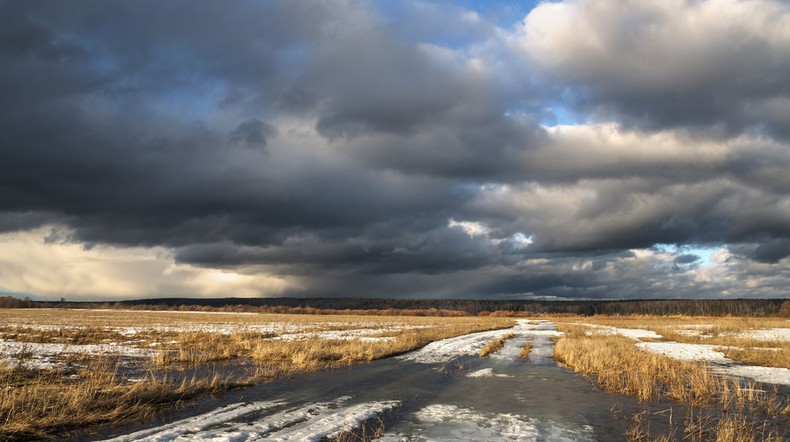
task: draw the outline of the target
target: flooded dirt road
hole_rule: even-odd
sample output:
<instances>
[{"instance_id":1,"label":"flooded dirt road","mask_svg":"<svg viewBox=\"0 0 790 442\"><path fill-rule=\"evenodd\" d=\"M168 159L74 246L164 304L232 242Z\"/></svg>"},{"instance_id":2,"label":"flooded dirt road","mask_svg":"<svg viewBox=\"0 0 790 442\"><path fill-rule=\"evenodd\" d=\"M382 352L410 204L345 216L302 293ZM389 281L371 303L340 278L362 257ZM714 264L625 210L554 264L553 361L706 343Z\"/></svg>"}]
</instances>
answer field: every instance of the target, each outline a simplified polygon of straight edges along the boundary
<instances>
[{"instance_id":1,"label":"flooded dirt road","mask_svg":"<svg viewBox=\"0 0 790 442\"><path fill-rule=\"evenodd\" d=\"M420 350L399 357L344 369L325 371L274 382L227 394L222 399L171 415L170 421L122 435L110 435L112 441L176 441L199 440L234 441L273 440L330 440L345 432L362 431L386 441L480 440L569 441L626 441L625 432L629 424L626 417L642 409L632 400L595 389L591 384L552 361L553 345L550 338L558 333L549 322L521 321L512 329L478 333L436 342ZM476 353L489 341L511 332L516 335L502 350L488 358L479 358ZM528 359L518 358L521 347L529 342L534 347Z\"/></svg>"}]
</instances>

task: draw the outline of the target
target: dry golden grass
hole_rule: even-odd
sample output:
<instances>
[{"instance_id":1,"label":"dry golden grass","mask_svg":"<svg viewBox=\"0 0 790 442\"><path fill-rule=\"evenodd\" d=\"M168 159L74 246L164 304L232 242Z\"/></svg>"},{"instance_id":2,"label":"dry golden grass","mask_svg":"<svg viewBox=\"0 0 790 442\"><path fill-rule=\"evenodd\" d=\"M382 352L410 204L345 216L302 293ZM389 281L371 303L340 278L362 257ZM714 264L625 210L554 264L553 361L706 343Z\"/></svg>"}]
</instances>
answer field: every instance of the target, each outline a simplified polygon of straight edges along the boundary
<instances>
[{"instance_id":1,"label":"dry golden grass","mask_svg":"<svg viewBox=\"0 0 790 442\"><path fill-rule=\"evenodd\" d=\"M251 333L227 335L204 333L181 333L171 337L173 343L161 347L174 352L164 353L154 362L163 365L178 363L194 363L239 358L248 358L277 371L309 371L371 361L415 350L433 341L479 331L483 331L513 326L512 321L505 319L447 318L438 322L433 318L427 318L432 323L432 327L405 329L382 333L383 340L331 339L324 339L313 337L292 340L276 339Z\"/></svg>"},{"instance_id":2,"label":"dry golden grass","mask_svg":"<svg viewBox=\"0 0 790 442\"><path fill-rule=\"evenodd\" d=\"M244 383L215 374L204 377L191 377L176 381L165 376L154 376L153 372L143 380L132 382L122 377L115 362L109 359L98 358L69 377L59 370L33 370L17 367L0 367L0 378L4 387L0 392L0 440L17 440L40 439L96 424L140 420L150 417L164 406L171 405L202 393L216 393Z\"/></svg>"},{"instance_id":3,"label":"dry golden grass","mask_svg":"<svg viewBox=\"0 0 790 442\"><path fill-rule=\"evenodd\" d=\"M520 359L528 359L530 353L534 345L530 344L525 344L521 349L519 355Z\"/></svg>"},{"instance_id":4,"label":"dry golden grass","mask_svg":"<svg viewBox=\"0 0 790 442\"><path fill-rule=\"evenodd\" d=\"M479 325L474 327L470 324L453 327L422 329L400 334L394 341L380 342L382 341L371 342L351 340L327 340L315 339L296 341L268 341L253 349L251 356L255 361L280 371L310 371L370 361L400 354L423 347L431 342L477 331L491 330L490 325ZM502 328L501 325L493 328Z\"/></svg>"},{"instance_id":5,"label":"dry golden grass","mask_svg":"<svg viewBox=\"0 0 790 442\"><path fill-rule=\"evenodd\" d=\"M726 357L750 365L781 368L790 368L790 348L767 349L755 348L737 348L725 347L715 349L724 353Z\"/></svg>"},{"instance_id":6,"label":"dry golden grass","mask_svg":"<svg viewBox=\"0 0 790 442\"><path fill-rule=\"evenodd\" d=\"M777 433L769 429L780 420L787 429L790 413L790 403L787 398L765 390L758 385L745 385L741 381L713 375L704 363L683 362L640 350L634 346L634 341L624 337L607 335L588 335L585 326L564 324L557 327L567 335L557 340L555 348L555 359L592 380L598 385L607 390L635 397L644 402L667 398L687 406L690 412L684 423L685 431L684 440L701 441L744 441L749 440L772 441L783 440ZM627 435L633 440L671 440L667 435L654 439L642 426L642 416L636 415L634 426Z\"/></svg>"},{"instance_id":7,"label":"dry golden grass","mask_svg":"<svg viewBox=\"0 0 790 442\"><path fill-rule=\"evenodd\" d=\"M465 319L471 321L487 321L488 318L465 317L399 316L331 315L309 315L256 313L153 311L42 309L0 309L0 324L22 327L49 327L53 329L74 328L131 328L142 329L166 326L174 328L184 327L194 329L196 324L205 327L221 327L242 330L248 327L255 327L267 324L281 326L286 330L301 330L304 326L313 327L318 330L341 330L351 328L358 328L360 323L399 325L406 324L423 325L435 323L440 324L449 319Z\"/></svg>"},{"instance_id":8,"label":"dry golden grass","mask_svg":"<svg viewBox=\"0 0 790 442\"><path fill-rule=\"evenodd\" d=\"M491 354L495 353L499 351L503 348L506 341L516 336L512 333L500 337L490 342L483 347L479 352L479 357L483 358L487 357Z\"/></svg>"},{"instance_id":9,"label":"dry golden grass","mask_svg":"<svg viewBox=\"0 0 790 442\"><path fill-rule=\"evenodd\" d=\"M706 379L708 369L700 364L688 364L636 349L631 340L617 336L586 336L567 332L568 336L559 339L555 346L555 359L587 377L594 375L597 384L608 390L636 397L641 401L650 401L656 399L663 392L676 396L680 394L687 395L686 390L681 388L676 390L673 386L685 386L689 377ZM704 388L703 392L693 393L700 400L706 400L710 390L704 387L704 383L696 382L696 386Z\"/></svg>"},{"instance_id":10,"label":"dry golden grass","mask_svg":"<svg viewBox=\"0 0 790 442\"><path fill-rule=\"evenodd\" d=\"M119 423L148 418L158 411L179 401L203 393L213 393L283 375L366 362L417 349L433 341L474 332L514 326L513 319L464 317L389 317L247 314L201 314L192 313L65 310L0 310L0 322L5 321L5 327L0 327L0 337L21 342L52 342L75 345L115 342L130 346L161 349L152 360L140 359L139 364L150 364L149 375L138 382L130 382L118 373L123 372L117 360L80 354L60 356L82 363L82 367L72 379L59 370L34 370L0 365L0 377L6 387L0 391L0 440L42 438L105 422ZM244 358L255 362L258 369L241 377L232 379L215 375L204 378L182 378L168 373L169 369L188 370L208 362ZM379 340L321 339L309 335L290 340L277 338L278 333L263 330L280 330L290 332L354 331L360 329L373 330L372 338L385 337ZM134 327L135 333L132 337L118 331L125 327Z\"/></svg>"},{"instance_id":11,"label":"dry golden grass","mask_svg":"<svg viewBox=\"0 0 790 442\"><path fill-rule=\"evenodd\" d=\"M756 329L771 328L790 328L790 320L785 318L731 317L676 316L650 316L644 315L622 316L566 316L551 317L551 321L565 323L576 323L580 322L591 324L625 328L640 328L653 330L657 327L668 327L677 328L690 327L694 328L699 326L713 330L720 333L729 332L737 333Z\"/></svg>"},{"instance_id":12,"label":"dry golden grass","mask_svg":"<svg viewBox=\"0 0 790 442\"><path fill-rule=\"evenodd\" d=\"M240 358L250 358L264 363L277 365L281 359L277 354L284 353L313 354L318 368L371 360L419 348L434 340L480 331L509 327L515 324L512 319L501 318L453 317L320 316L316 315L162 312L135 311L131 314L121 311L14 309L0 309L0 320L5 320L7 325L0 328L0 338L24 342L78 344L120 343L129 346L160 350L153 360L157 365L192 364ZM314 335L327 332L353 333L358 330L366 331L366 338L384 338L375 343L352 339L318 339ZM280 341L274 338L285 334L290 340ZM325 364L329 360L338 361L332 364Z\"/></svg>"},{"instance_id":13,"label":"dry golden grass","mask_svg":"<svg viewBox=\"0 0 790 442\"><path fill-rule=\"evenodd\" d=\"M754 331L778 328L790 328L790 320L779 318L728 317L697 317L675 316L660 317L656 316L592 317L565 317L557 317L555 321L565 326L576 325L582 327L586 324L624 328L651 330L662 336L662 340L696 344L706 344L722 346L721 350L730 358L747 364L771 367L790 368L790 342L774 339L759 339L751 335Z\"/></svg>"}]
</instances>

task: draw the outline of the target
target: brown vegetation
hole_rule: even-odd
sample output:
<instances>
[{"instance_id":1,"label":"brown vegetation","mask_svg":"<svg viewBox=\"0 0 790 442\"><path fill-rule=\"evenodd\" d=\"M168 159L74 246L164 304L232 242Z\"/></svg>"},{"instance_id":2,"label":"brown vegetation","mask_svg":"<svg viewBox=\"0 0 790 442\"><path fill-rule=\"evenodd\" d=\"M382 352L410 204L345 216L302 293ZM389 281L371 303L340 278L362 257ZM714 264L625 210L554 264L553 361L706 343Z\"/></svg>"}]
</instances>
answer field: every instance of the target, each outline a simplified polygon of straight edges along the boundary
<instances>
[{"instance_id":1,"label":"brown vegetation","mask_svg":"<svg viewBox=\"0 0 790 442\"><path fill-rule=\"evenodd\" d=\"M495 353L499 351L504 347L504 343L517 335L510 333L493 340L487 344L480 350L479 355L482 358L487 357L491 354Z\"/></svg>"},{"instance_id":2,"label":"brown vegetation","mask_svg":"<svg viewBox=\"0 0 790 442\"><path fill-rule=\"evenodd\" d=\"M740 381L713 375L704 363L683 362L637 349L632 340L623 337L603 335L587 335L585 327L577 325L561 325L560 329L567 334L558 340L555 347L555 359L587 377L606 390L628 395L646 402L667 398L687 407L689 412L684 421L684 440L703 441L711 440L724 441L743 441L747 440L778 441L783 439L776 428L787 428L790 411L790 403L787 398L767 391L757 385L745 385ZM652 440L648 431L644 431L642 417L636 416L635 425L629 433L631 440ZM663 440L673 440L669 435Z\"/></svg>"},{"instance_id":3,"label":"brown vegetation","mask_svg":"<svg viewBox=\"0 0 790 442\"><path fill-rule=\"evenodd\" d=\"M243 380L233 380L216 374L203 377L191 377L178 380L170 379L166 376L155 376L152 371L145 379L131 381L123 377L116 362L109 359L100 358L92 361L86 366L69 375L62 370L32 370L19 367L0 367L0 378L4 387L0 394L0 440L17 440L40 439L96 424L140 420L151 417L156 411L202 393L217 393L252 381L254 377Z\"/></svg>"},{"instance_id":4,"label":"brown vegetation","mask_svg":"<svg viewBox=\"0 0 790 442\"><path fill-rule=\"evenodd\" d=\"M520 359L528 359L530 353L534 345L530 344L525 344L521 349L519 355Z\"/></svg>"},{"instance_id":5,"label":"brown vegetation","mask_svg":"<svg viewBox=\"0 0 790 442\"><path fill-rule=\"evenodd\" d=\"M724 348L718 348L715 350L723 352L725 356L731 359L750 365L781 368L790 368L790 347L780 348L737 348L728 347Z\"/></svg>"},{"instance_id":6,"label":"brown vegetation","mask_svg":"<svg viewBox=\"0 0 790 442\"><path fill-rule=\"evenodd\" d=\"M777 318L725 317L698 317L676 316L663 317L647 316L632 316L612 317L597 316L588 318L572 318L568 317L554 318L558 322L570 325L574 324L581 325L580 321L586 324L623 328L651 330L662 336L662 340L696 344L707 344L721 346L718 350L723 352L732 359L751 365L785 368L790 368L790 342L773 339L761 339L752 333L757 330L790 328L790 320Z\"/></svg>"}]
</instances>

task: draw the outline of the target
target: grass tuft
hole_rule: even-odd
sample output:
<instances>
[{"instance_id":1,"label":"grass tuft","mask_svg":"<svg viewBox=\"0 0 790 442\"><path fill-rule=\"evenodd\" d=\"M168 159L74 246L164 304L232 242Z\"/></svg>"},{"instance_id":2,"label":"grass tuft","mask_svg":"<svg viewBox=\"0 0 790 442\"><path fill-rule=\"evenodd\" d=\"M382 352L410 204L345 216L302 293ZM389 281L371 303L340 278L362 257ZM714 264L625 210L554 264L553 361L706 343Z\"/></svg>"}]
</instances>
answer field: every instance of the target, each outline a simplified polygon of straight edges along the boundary
<instances>
[{"instance_id":1,"label":"grass tuft","mask_svg":"<svg viewBox=\"0 0 790 442\"><path fill-rule=\"evenodd\" d=\"M528 343L524 345L521 349L519 354L519 358L524 360L528 359L530 353L533 347L533 345Z\"/></svg>"},{"instance_id":2,"label":"grass tuft","mask_svg":"<svg viewBox=\"0 0 790 442\"><path fill-rule=\"evenodd\" d=\"M483 358L487 357L491 354L495 353L499 351L504 347L504 343L508 340L516 336L516 335L511 333L503 336L492 341L487 344L481 349L479 353L479 357Z\"/></svg>"}]
</instances>

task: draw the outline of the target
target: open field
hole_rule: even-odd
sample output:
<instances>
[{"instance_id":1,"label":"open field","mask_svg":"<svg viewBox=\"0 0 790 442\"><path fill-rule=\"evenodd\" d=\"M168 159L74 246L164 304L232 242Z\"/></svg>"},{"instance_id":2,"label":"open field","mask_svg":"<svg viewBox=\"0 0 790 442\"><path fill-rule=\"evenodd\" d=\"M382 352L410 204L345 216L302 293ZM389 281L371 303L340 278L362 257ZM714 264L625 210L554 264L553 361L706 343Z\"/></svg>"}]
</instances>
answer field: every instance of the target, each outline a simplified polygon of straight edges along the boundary
<instances>
[{"instance_id":1,"label":"open field","mask_svg":"<svg viewBox=\"0 0 790 442\"><path fill-rule=\"evenodd\" d=\"M100 423L144 419L162 408L202 393L215 393L295 373L366 362L416 349L433 341L469 333L512 326L513 320L497 318L383 317L171 312L12 309L0 311L0 373L6 387L0 393L0 439L21 439L44 436ZM226 370L215 364L229 362L244 369Z\"/></svg>"},{"instance_id":2,"label":"open field","mask_svg":"<svg viewBox=\"0 0 790 442\"><path fill-rule=\"evenodd\" d=\"M424 317L99 310L0 309L0 371L5 387L0 394L0 439L22 440L129 422L145 422L184 401L264 385L269 381L387 358L387 374L361 378L362 392L345 372L320 372L307 383L290 385L285 390L304 388L313 396L316 382L327 383L327 393L306 403L264 395L264 402L233 404L234 412L217 409L204 424L198 416L117 440L147 440L188 440L193 437L247 440L265 434L286 433L285 439L311 434L343 439L380 437L388 441L430 430L434 437L468 434L503 440L548 438L565 433L572 440L614 440L785 441L790 427L790 372L784 360L790 323L784 319L656 317L555 317L550 321L488 317ZM605 405L612 397L595 395L584 407L605 412L584 425L589 416L574 416L579 386L571 388L553 404L541 402L564 388L553 377L569 382L581 375L600 388L638 401L627 409L628 428L599 435L589 429L599 424L611 430L621 424L600 424L614 418L620 403ZM418 388L433 393L439 375L447 397L470 397L457 403L427 403L417 410L404 409L404 390ZM567 416L560 427L535 415L546 411ZM384 415L397 409L405 421L385 423ZM245 427L252 409L266 425ZM332 384L347 383L341 390L359 397L337 396ZM464 423L454 421L457 414L469 417ZM216 429L212 419L225 422Z\"/></svg>"}]
</instances>

